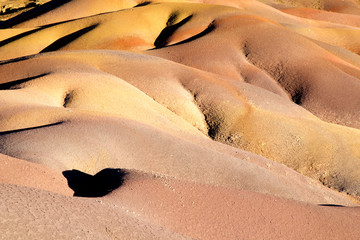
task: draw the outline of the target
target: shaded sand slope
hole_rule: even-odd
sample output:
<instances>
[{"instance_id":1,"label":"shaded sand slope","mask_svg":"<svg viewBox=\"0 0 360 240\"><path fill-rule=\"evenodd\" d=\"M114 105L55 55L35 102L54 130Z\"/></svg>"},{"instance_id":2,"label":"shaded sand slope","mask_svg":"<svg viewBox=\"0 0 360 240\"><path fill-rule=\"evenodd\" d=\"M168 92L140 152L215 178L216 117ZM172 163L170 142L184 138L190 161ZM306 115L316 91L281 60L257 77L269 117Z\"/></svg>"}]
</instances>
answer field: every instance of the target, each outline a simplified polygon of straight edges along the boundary
<instances>
[{"instance_id":1,"label":"shaded sand slope","mask_svg":"<svg viewBox=\"0 0 360 240\"><path fill-rule=\"evenodd\" d=\"M42 190L5 184L0 184L0 215L2 222L0 226L1 238L6 239L78 239L78 238L85 239L189 239L177 234L155 225L135 216L126 209L113 204L103 203L102 200L90 199L79 199L52 193Z\"/></svg>"},{"instance_id":2,"label":"shaded sand slope","mask_svg":"<svg viewBox=\"0 0 360 240\"><path fill-rule=\"evenodd\" d=\"M346 129L347 133L342 131L343 127L324 123L306 111L282 97L246 83L236 82L158 58L144 55L111 51L93 51L89 52L63 52L40 55L1 65L0 70L7 77L3 79L1 99L1 152L6 154L46 165L59 171L75 168L88 173L95 173L106 167L113 167L151 171L184 179L236 188L253 190L310 202L338 201L333 193L321 190L310 181L271 161L212 141L211 138L262 154L274 152L274 158L317 179L321 177L324 183L337 189L353 193L357 191L357 169L356 145L349 141L359 134L356 129ZM261 128L238 123L247 121L265 124ZM349 166L337 158L345 153L348 157ZM330 147L319 151L315 141ZM332 141L333 137L344 144L341 148ZM256 96L267 96L267 103ZM304 126L309 131L298 130L298 126ZM286 141L288 148L280 148ZM321 139L317 136L320 132L324 135ZM276 126L277 131L271 131Z\"/></svg>"}]
</instances>

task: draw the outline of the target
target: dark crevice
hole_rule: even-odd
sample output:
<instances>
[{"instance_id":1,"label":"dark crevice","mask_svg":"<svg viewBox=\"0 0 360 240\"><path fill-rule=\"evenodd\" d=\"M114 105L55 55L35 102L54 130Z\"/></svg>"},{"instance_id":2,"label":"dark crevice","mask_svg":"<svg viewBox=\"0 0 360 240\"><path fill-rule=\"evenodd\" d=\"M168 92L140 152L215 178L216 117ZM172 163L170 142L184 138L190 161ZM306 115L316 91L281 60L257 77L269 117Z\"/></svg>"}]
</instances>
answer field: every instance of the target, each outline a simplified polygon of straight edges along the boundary
<instances>
[{"instance_id":1,"label":"dark crevice","mask_svg":"<svg viewBox=\"0 0 360 240\"><path fill-rule=\"evenodd\" d=\"M134 8L139 7L145 6L151 4L151 1L145 1L141 3L136 5L135 7L134 5Z\"/></svg>"},{"instance_id":2,"label":"dark crevice","mask_svg":"<svg viewBox=\"0 0 360 240\"><path fill-rule=\"evenodd\" d=\"M59 50L60 49L67 45L71 42L82 36L92 30L98 26L98 24L95 24L88 27L82 29L70 34L63 37L57 40L45 48L39 53L41 53Z\"/></svg>"},{"instance_id":3,"label":"dark crevice","mask_svg":"<svg viewBox=\"0 0 360 240\"><path fill-rule=\"evenodd\" d=\"M306 98L309 94L309 86L306 85L306 83L303 83L299 86L295 86L295 88L291 91L289 91L291 95L291 100L298 105L302 105L304 102Z\"/></svg>"},{"instance_id":4,"label":"dark crevice","mask_svg":"<svg viewBox=\"0 0 360 240\"><path fill-rule=\"evenodd\" d=\"M0 61L0 66L2 65L14 63L27 60L32 58L36 55L30 55L22 57L6 60Z\"/></svg>"},{"instance_id":5,"label":"dark crevice","mask_svg":"<svg viewBox=\"0 0 360 240\"><path fill-rule=\"evenodd\" d=\"M45 73L43 74L42 74L35 76L22 79L13 81L0 84L0 90L12 90L21 89L22 87L21 85L25 83L33 80L36 79L43 77L50 74L51 73Z\"/></svg>"},{"instance_id":6,"label":"dark crevice","mask_svg":"<svg viewBox=\"0 0 360 240\"><path fill-rule=\"evenodd\" d=\"M303 103L306 92L304 88L303 87L299 87L297 88L293 91L291 95L292 99L292 101L296 104L301 105Z\"/></svg>"},{"instance_id":7,"label":"dark crevice","mask_svg":"<svg viewBox=\"0 0 360 240\"><path fill-rule=\"evenodd\" d=\"M318 204L319 206L332 207L344 207L346 206L335 204Z\"/></svg>"},{"instance_id":8,"label":"dark crevice","mask_svg":"<svg viewBox=\"0 0 360 240\"><path fill-rule=\"evenodd\" d=\"M213 140L215 139L220 129L220 124L215 122L209 119L211 119L208 114L207 114L203 111L201 109L199 105L198 104L198 95L195 93L193 93L193 97L195 103L198 107L200 111L203 115L207 126L208 131L207 135ZM192 93L190 90L187 90L191 93Z\"/></svg>"},{"instance_id":9,"label":"dark crevice","mask_svg":"<svg viewBox=\"0 0 360 240\"><path fill-rule=\"evenodd\" d=\"M64 121L60 121L60 122L53 123L45 125L33 127L20 129L7 131L1 132L0 131L0 136L16 133L21 132L33 130L45 128L59 125L64 123Z\"/></svg>"},{"instance_id":10,"label":"dark crevice","mask_svg":"<svg viewBox=\"0 0 360 240\"><path fill-rule=\"evenodd\" d=\"M192 93L193 96L195 104L196 104L203 115L207 126L208 131L207 134L212 140L215 140L216 137L220 131L220 123L213 119L210 112L201 110L202 109L199 105L198 100L198 96L196 93ZM188 90L190 93L192 92Z\"/></svg>"},{"instance_id":11,"label":"dark crevice","mask_svg":"<svg viewBox=\"0 0 360 240\"><path fill-rule=\"evenodd\" d=\"M178 16L178 13L174 12L176 13L172 13L169 17L166 24L167 27L171 27L177 25L173 23L176 21L176 20ZM188 18L191 18L192 16L193 15L189 15L188 17L182 20L178 23L177 24L181 23L182 22Z\"/></svg>"},{"instance_id":12,"label":"dark crevice","mask_svg":"<svg viewBox=\"0 0 360 240\"><path fill-rule=\"evenodd\" d=\"M247 42L246 41L243 45L243 46L242 50L243 48L243 53L245 57L245 58L249 58L250 52L250 50Z\"/></svg>"},{"instance_id":13,"label":"dark crevice","mask_svg":"<svg viewBox=\"0 0 360 240\"><path fill-rule=\"evenodd\" d=\"M220 122L213 119L211 112L202 106L201 102L199 99L198 93L192 91L183 84L182 83L182 87L193 96L193 99L194 103L197 107L204 117L204 120L207 127L207 133L202 131L200 128L199 130L205 134L206 134L213 140L215 140L218 135L220 131Z\"/></svg>"},{"instance_id":14,"label":"dark crevice","mask_svg":"<svg viewBox=\"0 0 360 240\"><path fill-rule=\"evenodd\" d=\"M175 21L177 17L177 15L178 14L174 13L172 14L171 14L168 20L166 25L167 25L161 32L154 42L154 45L156 49L164 47L168 44L168 40L175 31L179 28L185 24L191 19L193 15L190 15L179 22L175 24L173 24Z\"/></svg>"},{"instance_id":15,"label":"dark crevice","mask_svg":"<svg viewBox=\"0 0 360 240\"><path fill-rule=\"evenodd\" d=\"M51 1L46 3L42 5L36 7L30 10L20 14L16 16L5 21L0 22L0 29L10 28L14 26L29 20L40 16L57 8L71 1L72 0L53 0Z\"/></svg>"},{"instance_id":16,"label":"dark crevice","mask_svg":"<svg viewBox=\"0 0 360 240\"><path fill-rule=\"evenodd\" d=\"M74 196L81 197L101 197L106 195L114 190L118 188L124 183L124 179L127 174L127 172L121 169L106 168L94 175L88 174L75 169L62 172L64 176L68 181L68 185L74 192Z\"/></svg>"},{"instance_id":17,"label":"dark crevice","mask_svg":"<svg viewBox=\"0 0 360 240\"><path fill-rule=\"evenodd\" d=\"M220 131L220 124L218 122L211 120L211 118L205 114L204 113L206 124L207 122L208 130L208 136L213 140L215 140L217 136Z\"/></svg>"},{"instance_id":18,"label":"dark crevice","mask_svg":"<svg viewBox=\"0 0 360 240\"><path fill-rule=\"evenodd\" d=\"M74 93L73 91L69 91L71 92L67 92L65 95L64 100L63 107L65 107L65 108L72 102Z\"/></svg>"}]
</instances>

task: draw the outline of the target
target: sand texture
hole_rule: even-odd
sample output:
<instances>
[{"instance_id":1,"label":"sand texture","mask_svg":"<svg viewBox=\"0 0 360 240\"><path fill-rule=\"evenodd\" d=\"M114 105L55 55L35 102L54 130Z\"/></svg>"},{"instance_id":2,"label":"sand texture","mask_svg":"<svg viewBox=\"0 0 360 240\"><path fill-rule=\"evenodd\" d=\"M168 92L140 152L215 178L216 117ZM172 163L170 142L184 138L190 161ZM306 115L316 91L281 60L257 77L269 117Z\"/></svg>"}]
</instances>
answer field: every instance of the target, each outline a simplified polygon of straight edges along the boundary
<instances>
[{"instance_id":1,"label":"sand texture","mask_svg":"<svg viewBox=\"0 0 360 240\"><path fill-rule=\"evenodd\" d=\"M360 47L360 2L353 0L170 0L143 1L137 0L54 0L46 1L13 1L2 4L0 27L0 210L0 239L358 239L360 218Z\"/></svg>"}]
</instances>

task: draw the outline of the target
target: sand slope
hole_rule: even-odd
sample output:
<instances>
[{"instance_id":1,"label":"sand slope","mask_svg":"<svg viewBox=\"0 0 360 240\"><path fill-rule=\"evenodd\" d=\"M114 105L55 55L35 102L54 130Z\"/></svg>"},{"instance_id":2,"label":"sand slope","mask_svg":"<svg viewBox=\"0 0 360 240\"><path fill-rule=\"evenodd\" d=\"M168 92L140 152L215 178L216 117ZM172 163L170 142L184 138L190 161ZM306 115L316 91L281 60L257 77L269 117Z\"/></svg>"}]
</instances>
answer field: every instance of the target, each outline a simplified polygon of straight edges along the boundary
<instances>
[{"instance_id":1,"label":"sand slope","mask_svg":"<svg viewBox=\"0 0 360 240\"><path fill-rule=\"evenodd\" d=\"M41 239L45 238L54 239L189 239L148 222L133 216L128 210L112 204L104 204L101 200L91 199L77 199L69 196L65 196L31 188L14 186L15 185L0 184L0 190L1 200L0 204L2 224L0 226L3 239Z\"/></svg>"},{"instance_id":2,"label":"sand slope","mask_svg":"<svg viewBox=\"0 0 360 240\"><path fill-rule=\"evenodd\" d=\"M14 158L1 154L0 157L0 169L1 171L0 182L4 184L10 184L29 187L48 191L58 193L64 195L72 196L73 192L68 186L66 179L58 172L41 164L36 164L26 161L19 159Z\"/></svg>"},{"instance_id":3,"label":"sand slope","mask_svg":"<svg viewBox=\"0 0 360 240\"><path fill-rule=\"evenodd\" d=\"M355 1L316 0L280 1L233 0L149 1L112 0L108 1L54 0L0 23L0 181L2 232L4 238L42 238L141 239L357 239L359 218L358 200L360 192L360 102L360 52L359 3ZM74 198L62 172L73 169L93 175L106 168L120 168L127 172L123 184L109 195L99 198Z\"/></svg>"},{"instance_id":4,"label":"sand slope","mask_svg":"<svg viewBox=\"0 0 360 240\"><path fill-rule=\"evenodd\" d=\"M360 180L357 173L359 171L358 148L359 130L326 123L292 102L286 97L282 97L253 85L225 78L160 59L136 54L100 51L102 52L67 52L55 54L46 54L19 61L3 64L0 68L9 79L4 78L2 100L3 118L1 122L2 133L1 151L9 155L45 164L58 169L75 168L86 171L96 172L107 166L120 163L117 167L144 169L172 175L178 175L182 164L174 168L166 154L162 153L166 149L160 141L177 136L173 141L185 140L186 149L196 136L206 146L212 139L241 148L283 163L336 189L357 195ZM188 151L181 151L171 159L188 161ZM138 145L137 141L149 141L141 151L131 148ZM127 129L133 129L140 139L126 137L131 132L123 133ZM192 159L199 159L199 164L205 164L203 155L195 152ZM159 161L159 155L164 163L157 165L149 164L139 160ZM97 128L109 133L103 136L99 135ZM23 69L25 75L12 69ZM286 148L278 147L290 141ZM189 171L193 177L198 176L194 171ZM147 145L153 155L148 156ZM31 70L34 75L28 75L27 69ZM155 134L159 139L152 143ZM347 155L346 162L340 158ZM174 155L172 150L168 149L169 154ZM161 66L163 73L157 70ZM102 145L98 143L100 136ZM124 143L128 147L121 147ZM222 163L223 167L230 167ZM142 72L136 72L140 68Z\"/></svg>"},{"instance_id":5,"label":"sand slope","mask_svg":"<svg viewBox=\"0 0 360 240\"><path fill-rule=\"evenodd\" d=\"M155 179L148 176L136 174L130 174L129 179L122 188L105 197L104 202L113 202L124 205L139 216L143 216L168 228L196 239L315 239L355 239L359 234L358 230L348 232L349 228L356 229L360 214L360 208L344 208L337 206L318 206L303 204L267 195L246 191L239 191L178 181L170 178L159 177ZM139 194L142 198L135 198Z\"/></svg>"}]
</instances>

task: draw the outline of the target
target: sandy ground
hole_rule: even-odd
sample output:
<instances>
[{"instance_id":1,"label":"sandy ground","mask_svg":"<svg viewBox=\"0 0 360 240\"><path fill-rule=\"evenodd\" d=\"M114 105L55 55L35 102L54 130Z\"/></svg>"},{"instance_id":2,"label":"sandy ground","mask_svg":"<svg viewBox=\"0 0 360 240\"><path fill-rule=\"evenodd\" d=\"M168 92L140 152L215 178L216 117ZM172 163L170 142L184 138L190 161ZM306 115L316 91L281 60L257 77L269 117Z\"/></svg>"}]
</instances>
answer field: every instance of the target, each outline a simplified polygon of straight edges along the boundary
<instances>
[{"instance_id":1,"label":"sandy ground","mask_svg":"<svg viewBox=\"0 0 360 240\"><path fill-rule=\"evenodd\" d=\"M360 2L351 0L340 1L332 0L225 0L157 1L117 0L105 1L53 0L0 22L0 185L1 239L273 239L358 239L360 182L360 80ZM102 197L90 198L95 192L105 192Z\"/></svg>"}]
</instances>

